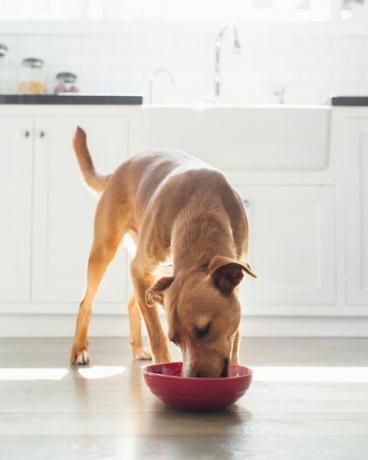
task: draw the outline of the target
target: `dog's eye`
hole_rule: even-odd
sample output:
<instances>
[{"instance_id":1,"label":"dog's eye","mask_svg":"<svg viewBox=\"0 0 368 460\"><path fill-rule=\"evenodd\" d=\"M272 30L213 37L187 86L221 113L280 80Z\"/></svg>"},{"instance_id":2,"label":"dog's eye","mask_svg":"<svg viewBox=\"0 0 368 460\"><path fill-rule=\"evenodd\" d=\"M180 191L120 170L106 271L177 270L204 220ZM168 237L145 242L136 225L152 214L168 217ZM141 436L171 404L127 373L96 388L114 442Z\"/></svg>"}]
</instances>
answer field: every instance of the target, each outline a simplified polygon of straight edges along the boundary
<instances>
[{"instance_id":1,"label":"dog's eye","mask_svg":"<svg viewBox=\"0 0 368 460\"><path fill-rule=\"evenodd\" d=\"M207 325L200 327L195 327L195 334L196 338L201 339L205 338L209 333L211 324L211 322L210 321Z\"/></svg>"}]
</instances>

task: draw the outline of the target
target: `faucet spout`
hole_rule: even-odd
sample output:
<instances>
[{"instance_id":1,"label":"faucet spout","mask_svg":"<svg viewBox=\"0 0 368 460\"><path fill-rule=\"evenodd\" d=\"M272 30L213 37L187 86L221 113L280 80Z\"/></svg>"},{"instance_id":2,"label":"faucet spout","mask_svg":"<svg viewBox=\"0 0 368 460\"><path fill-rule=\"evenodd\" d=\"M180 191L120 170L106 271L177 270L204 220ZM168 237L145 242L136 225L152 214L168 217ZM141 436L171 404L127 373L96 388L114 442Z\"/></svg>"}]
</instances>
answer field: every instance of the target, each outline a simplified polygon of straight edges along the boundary
<instances>
[{"instance_id":1,"label":"faucet spout","mask_svg":"<svg viewBox=\"0 0 368 460\"><path fill-rule=\"evenodd\" d=\"M233 52L238 54L241 50L241 46L237 29L234 26L224 25L218 32L216 36L215 47L215 54L214 77L214 95L216 99L220 97L221 93L222 84L221 63L221 59L223 40L225 34L228 30L232 30L233 36Z\"/></svg>"},{"instance_id":2,"label":"faucet spout","mask_svg":"<svg viewBox=\"0 0 368 460\"><path fill-rule=\"evenodd\" d=\"M168 76L169 80L172 85L175 84L175 79L171 71L165 67L161 67L157 69L152 73L152 74L149 81L149 103L152 104L153 100L153 89L155 78L162 74Z\"/></svg>"}]
</instances>

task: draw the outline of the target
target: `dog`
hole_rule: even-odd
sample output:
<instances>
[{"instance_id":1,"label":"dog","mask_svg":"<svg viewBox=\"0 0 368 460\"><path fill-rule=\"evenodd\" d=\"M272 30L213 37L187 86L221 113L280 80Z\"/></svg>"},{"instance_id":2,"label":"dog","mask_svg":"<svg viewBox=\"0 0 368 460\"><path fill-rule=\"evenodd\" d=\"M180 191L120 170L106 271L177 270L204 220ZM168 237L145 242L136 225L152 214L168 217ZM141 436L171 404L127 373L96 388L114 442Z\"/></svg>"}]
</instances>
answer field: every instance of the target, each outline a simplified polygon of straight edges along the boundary
<instances>
[{"instance_id":1,"label":"dog","mask_svg":"<svg viewBox=\"0 0 368 460\"><path fill-rule=\"evenodd\" d=\"M148 152L134 156L126 161L111 175L103 176L96 173L87 145L86 133L79 126L72 141L81 172L87 186L101 195L95 214L93 242L88 261L87 284L77 317L75 337L71 353L71 363L81 365L89 363L87 336L93 301L100 282L124 235L130 235L136 245L136 253L131 262L131 275L135 295L129 300L130 342L135 359L150 359L150 353L143 348L141 336L141 315L145 322L154 361L158 363L171 361L168 339L180 347L183 358L183 372L185 376L200 377L227 377L230 363L238 363L241 309L238 297L239 285L245 273L256 277L246 260L248 249L248 223L242 199L229 183L223 173L200 160L182 152L162 151ZM172 262L172 274L156 279L155 270L170 258ZM164 305L168 324L168 338L163 331L156 304Z\"/></svg>"}]
</instances>

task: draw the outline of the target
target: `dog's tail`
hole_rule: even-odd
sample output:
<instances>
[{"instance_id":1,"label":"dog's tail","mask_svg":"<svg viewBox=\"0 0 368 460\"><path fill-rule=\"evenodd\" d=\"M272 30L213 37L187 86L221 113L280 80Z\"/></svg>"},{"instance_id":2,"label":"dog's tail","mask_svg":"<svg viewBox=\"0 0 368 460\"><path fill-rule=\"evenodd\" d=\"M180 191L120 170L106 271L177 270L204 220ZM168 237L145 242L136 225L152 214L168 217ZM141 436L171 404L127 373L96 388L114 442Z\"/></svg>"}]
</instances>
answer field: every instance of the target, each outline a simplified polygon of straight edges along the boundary
<instances>
[{"instance_id":1,"label":"dog's tail","mask_svg":"<svg viewBox=\"0 0 368 460\"><path fill-rule=\"evenodd\" d=\"M82 175L87 186L95 192L100 193L104 191L111 176L112 175L100 175L96 173L91 156L88 149L86 138L87 137L85 131L78 126L73 139L73 145Z\"/></svg>"}]
</instances>

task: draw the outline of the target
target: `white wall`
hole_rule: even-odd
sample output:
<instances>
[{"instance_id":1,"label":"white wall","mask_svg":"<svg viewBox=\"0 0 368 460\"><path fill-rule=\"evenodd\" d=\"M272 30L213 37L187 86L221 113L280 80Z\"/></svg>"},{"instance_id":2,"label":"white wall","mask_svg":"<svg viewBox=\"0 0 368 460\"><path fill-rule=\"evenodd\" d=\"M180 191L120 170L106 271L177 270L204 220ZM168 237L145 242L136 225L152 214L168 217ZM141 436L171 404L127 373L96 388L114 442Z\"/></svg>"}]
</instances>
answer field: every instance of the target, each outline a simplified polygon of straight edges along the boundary
<instances>
[{"instance_id":1,"label":"white wall","mask_svg":"<svg viewBox=\"0 0 368 460\"><path fill-rule=\"evenodd\" d=\"M81 32L76 25L71 28L59 26L54 31L51 25L41 30L36 26L29 25L22 31L13 34L11 27L6 27L6 34L0 34L0 41L8 44L10 51L9 58L13 73L13 91L15 87L16 71L22 58L32 56L43 57L48 65L48 79L51 90L55 73L66 69L78 73L81 90L85 91L146 93L150 75L157 67L168 66L176 77L175 91L170 91L164 76L157 86L157 102L161 102L160 94L167 93L166 102L181 103L198 102L211 95L215 36L219 25L208 23L122 22L109 30L109 26L91 25ZM277 102L272 92L280 87L286 87L286 103L319 103L331 94L368 94L368 36L362 24L338 25L325 23L305 24L244 24L238 26L242 47L241 55L233 55L230 50L230 37L226 39L224 55L224 91L227 101L242 103L266 103Z\"/></svg>"}]
</instances>

